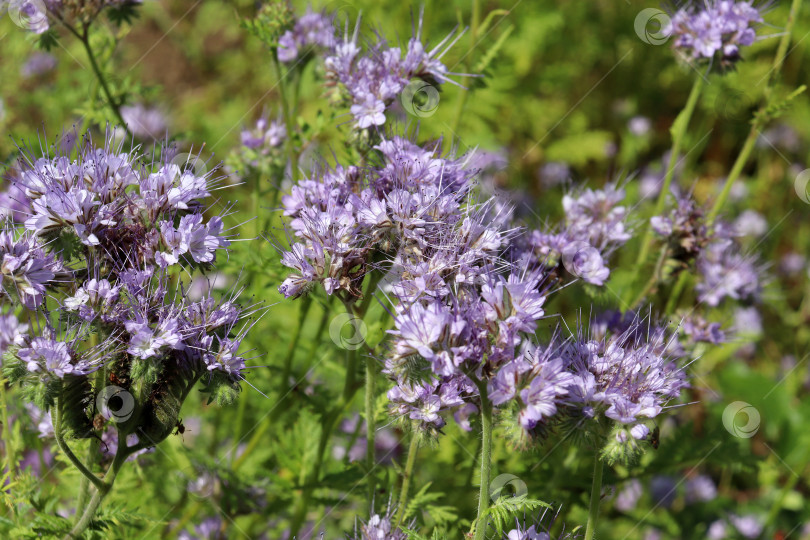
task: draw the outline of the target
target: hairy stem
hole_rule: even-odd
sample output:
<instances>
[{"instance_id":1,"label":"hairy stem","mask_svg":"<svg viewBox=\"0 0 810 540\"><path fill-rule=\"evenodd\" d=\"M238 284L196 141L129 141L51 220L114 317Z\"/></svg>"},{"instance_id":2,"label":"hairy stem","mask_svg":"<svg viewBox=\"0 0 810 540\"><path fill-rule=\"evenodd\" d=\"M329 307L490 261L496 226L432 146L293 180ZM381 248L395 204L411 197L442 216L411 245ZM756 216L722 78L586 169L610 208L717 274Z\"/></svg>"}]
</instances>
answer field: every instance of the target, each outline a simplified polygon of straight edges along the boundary
<instances>
[{"instance_id":1,"label":"hairy stem","mask_svg":"<svg viewBox=\"0 0 810 540\"><path fill-rule=\"evenodd\" d=\"M421 432L417 429L412 430L411 438L406 465L403 475L403 480L397 506L398 507L396 521L396 527L399 527L404 519L409 495L409 490L421 438Z\"/></svg>"},{"instance_id":2,"label":"hairy stem","mask_svg":"<svg viewBox=\"0 0 810 540\"><path fill-rule=\"evenodd\" d=\"M371 356L365 359L366 368L365 373L365 405L366 427L366 462L368 482L368 497L370 505L374 499L375 487L375 478L373 473L376 458L375 453L375 438L376 434L375 415L375 381L376 373L374 360Z\"/></svg>"},{"instance_id":3,"label":"hairy stem","mask_svg":"<svg viewBox=\"0 0 810 540\"><path fill-rule=\"evenodd\" d=\"M68 458L71 462L97 489L102 490L107 489L105 482L90 471L74 454L64 439L62 431L62 412L61 391L60 396L55 399L52 411L55 411L53 420L54 426L54 435L59 448Z\"/></svg>"},{"instance_id":4,"label":"hairy stem","mask_svg":"<svg viewBox=\"0 0 810 540\"><path fill-rule=\"evenodd\" d=\"M91 523L98 509L106 496L111 490L117 475L119 471L126 459L130 454L130 450L123 441L119 441L117 451L112 463L104 478L102 486L95 491L83 513L69 533L65 536L63 540L78 539ZM123 436L119 432L119 437Z\"/></svg>"},{"instance_id":5,"label":"hairy stem","mask_svg":"<svg viewBox=\"0 0 810 540\"><path fill-rule=\"evenodd\" d=\"M73 32L78 38L85 50L93 72L98 80L109 106L119 123L121 127L131 134L129 128L124 120L120 110L120 106L113 97L108 84L100 67L94 52L89 42L89 33L86 26L81 33Z\"/></svg>"},{"instance_id":6,"label":"hairy stem","mask_svg":"<svg viewBox=\"0 0 810 540\"><path fill-rule=\"evenodd\" d=\"M296 184L298 177L298 162L299 158L297 150L294 143L294 129L291 108L286 95L286 86L284 81L286 74L282 74L281 65L276 51L273 51L273 65L275 69L278 80L279 92L282 111L285 124L286 138L286 148L290 165L292 182Z\"/></svg>"},{"instance_id":7,"label":"hairy stem","mask_svg":"<svg viewBox=\"0 0 810 540\"><path fill-rule=\"evenodd\" d=\"M781 37L771 69L766 75L765 80L766 87L764 100L752 123L748 136L733 166L717 199L708 215L707 221L710 225L716 218L723 206L734 183L739 177L755 145L760 130L765 122L764 113L769 105L771 90L770 84L775 76L780 72L790 43L792 30L799 11L801 7L802 0L793 0L787 23Z\"/></svg>"},{"instance_id":8,"label":"hairy stem","mask_svg":"<svg viewBox=\"0 0 810 540\"><path fill-rule=\"evenodd\" d=\"M486 523L483 516L488 508L489 496L489 488L491 468L492 440L492 404L487 395L487 387L486 382L478 382L478 386L481 400L481 419L482 423L481 446L481 472L478 507L474 539L477 540L484 540L486 531Z\"/></svg>"},{"instance_id":9,"label":"hairy stem","mask_svg":"<svg viewBox=\"0 0 810 540\"><path fill-rule=\"evenodd\" d=\"M595 533L601 499L601 494L603 470L603 464L597 452L594 458L594 464L593 481L591 493L588 518L584 540L593 540Z\"/></svg>"},{"instance_id":10,"label":"hairy stem","mask_svg":"<svg viewBox=\"0 0 810 540\"><path fill-rule=\"evenodd\" d=\"M14 459L16 454L14 446L13 435L8 418L8 413L6 393L6 379L0 380L0 414L2 418L2 423L3 441L5 453L5 467L11 477L14 475L16 467Z\"/></svg>"},{"instance_id":11,"label":"hairy stem","mask_svg":"<svg viewBox=\"0 0 810 540\"><path fill-rule=\"evenodd\" d=\"M673 140L670 157L662 186L655 206L654 215L659 215L663 212L670 189L678 159L687 129L702 90L704 83L704 78L700 73L695 80L683 110L676 119L677 124L672 134ZM653 240L652 227L648 224L647 228L637 260L636 272L638 276L639 269L646 259Z\"/></svg>"}]
</instances>

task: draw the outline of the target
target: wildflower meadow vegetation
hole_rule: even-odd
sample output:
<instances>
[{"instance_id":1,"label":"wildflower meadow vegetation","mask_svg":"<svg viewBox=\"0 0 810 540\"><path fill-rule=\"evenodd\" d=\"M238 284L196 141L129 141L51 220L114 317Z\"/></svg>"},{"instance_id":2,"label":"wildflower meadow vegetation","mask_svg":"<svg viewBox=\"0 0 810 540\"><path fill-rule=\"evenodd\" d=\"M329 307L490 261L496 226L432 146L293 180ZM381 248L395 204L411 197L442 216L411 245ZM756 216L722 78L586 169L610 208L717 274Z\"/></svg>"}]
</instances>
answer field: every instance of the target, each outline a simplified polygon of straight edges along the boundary
<instances>
[{"instance_id":1,"label":"wildflower meadow vegetation","mask_svg":"<svg viewBox=\"0 0 810 540\"><path fill-rule=\"evenodd\" d=\"M810 97L810 6L800 0L579 1L165 0L0 0L0 431L2 494L0 538L476 540L629 539L810 539Z\"/></svg>"}]
</instances>

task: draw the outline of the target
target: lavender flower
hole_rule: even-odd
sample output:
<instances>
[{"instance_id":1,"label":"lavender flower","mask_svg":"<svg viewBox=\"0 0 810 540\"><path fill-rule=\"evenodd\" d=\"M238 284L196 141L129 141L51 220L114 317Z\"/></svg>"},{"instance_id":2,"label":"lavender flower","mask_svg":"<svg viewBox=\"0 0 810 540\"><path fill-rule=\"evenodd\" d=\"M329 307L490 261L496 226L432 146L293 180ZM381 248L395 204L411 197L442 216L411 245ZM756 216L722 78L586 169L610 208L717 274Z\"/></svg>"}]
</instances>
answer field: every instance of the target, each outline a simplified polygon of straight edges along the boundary
<instances>
[{"instance_id":1,"label":"lavender flower","mask_svg":"<svg viewBox=\"0 0 810 540\"><path fill-rule=\"evenodd\" d=\"M384 41L374 44L364 55L357 44L357 29L351 38L347 35L337 39L325 61L328 79L340 84L347 94L351 103L350 109L357 129L365 129L385 124L385 111L413 78L438 83L448 82L449 71L439 60L456 41L452 42L443 52L439 50L451 39L452 34L439 43L433 50L427 53L421 41L422 23L422 14L420 14L416 34L409 40L404 52L398 47L388 47Z\"/></svg>"},{"instance_id":2,"label":"lavender flower","mask_svg":"<svg viewBox=\"0 0 810 540\"><path fill-rule=\"evenodd\" d=\"M326 49L333 47L335 42L335 32L332 17L308 9L306 13L295 21L294 28L285 32L279 39L277 56L281 62L288 63L294 61L305 52L308 47L314 46Z\"/></svg>"},{"instance_id":3,"label":"lavender flower","mask_svg":"<svg viewBox=\"0 0 810 540\"><path fill-rule=\"evenodd\" d=\"M30 78L42 75L51 71L57 66L57 58L48 53L42 52L34 52L29 57L25 63L21 68L21 75L25 78Z\"/></svg>"},{"instance_id":4,"label":"lavender flower","mask_svg":"<svg viewBox=\"0 0 810 540\"><path fill-rule=\"evenodd\" d=\"M717 489L712 479L705 475L699 475L689 479L686 483L686 493L685 497L687 503L704 502L714 500L717 495Z\"/></svg>"},{"instance_id":5,"label":"lavender flower","mask_svg":"<svg viewBox=\"0 0 810 540\"><path fill-rule=\"evenodd\" d=\"M137 137L148 140L159 140L164 136L167 129L167 124L165 115L157 108L145 106L144 104L138 103L139 104L125 106L121 107L121 114L130 132Z\"/></svg>"},{"instance_id":6,"label":"lavender flower","mask_svg":"<svg viewBox=\"0 0 810 540\"><path fill-rule=\"evenodd\" d=\"M643 493L643 488L641 482L637 479L630 479L618 494L615 502L615 506L619 511L627 513L635 509Z\"/></svg>"},{"instance_id":7,"label":"lavender flower","mask_svg":"<svg viewBox=\"0 0 810 540\"><path fill-rule=\"evenodd\" d=\"M286 138L285 124L281 120L269 121L264 115L257 120L255 126L251 129L243 129L241 133L241 141L243 146L249 149L260 150L263 154L271 149L280 146Z\"/></svg>"},{"instance_id":8,"label":"lavender flower","mask_svg":"<svg viewBox=\"0 0 810 540\"><path fill-rule=\"evenodd\" d=\"M676 12L664 32L675 37L673 44L674 49L693 59L712 59L718 56L722 63L733 63L739 59L740 48L752 45L756 39L755 25L763 22L760 12L751 1L711 0L706 2L694 2Z\"/></svg>"},{"instance_id":9,"label":"lavender flower","mask_svg":"<svg viewBox=\"0 0 810 540\"><path fill-rule=\"evenodd\" d=\"M57 280L65 271L62 262L54 256L47 253L38 239L28 234L19 235L9 230L2 230L0 236L0 297L16 295L26 307L32 309L43 303L47 287L51 287L57 284Z\"/></svg>"},{"instance_id":10,"label":"lavender flower","mask_svg":"<svg viewBox=\"0 0 810 540\"><path fill-rule=\"evenodd\" d=\"M10 346L21 346L25 341L25 334L28 329L28 325L20 323L13 313L0 313L0 365L2 365L2 357Z\"/></svg>"},{"instance_id":11,"label":"lavender flower","mask_svg":"<svg viewBox=\"0 0 810 540\"><path fill-rule=\"evenodd\" d=\"M581 405L584 416L591 416L601 413L620 424L639 427L630 431L635 439L645 439L650 431L642 423L659 415L669 400L677 398L682 390L688 386L685 372L679 367L676 361L680 353L672 336L668 336L665 329L653 326L650 322L635 318L627 329L599 340L579 338L563 349L576 376L575 382L569 387L570 400Z\"/></svg>"},{"instance_id":12,"label":"lavender flower","mask_svg":"<svg viewBox=\"0 0 810 540\"><path fill-rule=\"evenodd\" d=\"M393 524L394 519L390 512L384 515L375 514L365 523L361 522L359 533L355 532L354 540L406 540L407 536L405 532L401 530Z\"/></svg>"}]
</instances>

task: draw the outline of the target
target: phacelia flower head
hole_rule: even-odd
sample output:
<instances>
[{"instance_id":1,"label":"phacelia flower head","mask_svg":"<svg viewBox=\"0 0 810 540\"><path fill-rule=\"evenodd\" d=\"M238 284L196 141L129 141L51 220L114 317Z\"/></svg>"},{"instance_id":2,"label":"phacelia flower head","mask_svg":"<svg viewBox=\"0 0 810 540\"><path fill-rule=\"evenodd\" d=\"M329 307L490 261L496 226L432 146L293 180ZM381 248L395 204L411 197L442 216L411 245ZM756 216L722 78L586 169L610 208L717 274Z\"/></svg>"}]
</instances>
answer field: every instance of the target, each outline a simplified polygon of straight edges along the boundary
<instances>
[{"instance_id":1,"label":"phacelia flower head","mask_svg":"<svg viewBox=\"0 0 810 540\"><path fill-rule=\"evenodd\" d=\"M563 349L575 376L574 382L569 388L570 402L577 403L585 417L602 415L618 423L633 428L630 432L635 439L645 439L650 432L643 422L658 416L670 401L675 400L688 385L686 372L678 365L682 351L675 340L676 335L670 335L665 328L654 326L649 319L634 317L628 328L616 332L608 331L602 339L596 339L582 335L566 344Z\"/></svg>"},{"instance_id":2,"label":"phacelia flower head","mask_svg":"<svg viewBox=\"0 0 810 540\"><path fill-rule=\"evenodd\" d=\"M692 1L674 14L668 27L663 32L674 37L673 46L675 50L694 60L708 60L717 59L724 65L732 64L740 58L740 48L752 45L757 38L755 29L758 24L763 22L760 10L749 1L719 0Z\"/></svg>"}]
</instances>

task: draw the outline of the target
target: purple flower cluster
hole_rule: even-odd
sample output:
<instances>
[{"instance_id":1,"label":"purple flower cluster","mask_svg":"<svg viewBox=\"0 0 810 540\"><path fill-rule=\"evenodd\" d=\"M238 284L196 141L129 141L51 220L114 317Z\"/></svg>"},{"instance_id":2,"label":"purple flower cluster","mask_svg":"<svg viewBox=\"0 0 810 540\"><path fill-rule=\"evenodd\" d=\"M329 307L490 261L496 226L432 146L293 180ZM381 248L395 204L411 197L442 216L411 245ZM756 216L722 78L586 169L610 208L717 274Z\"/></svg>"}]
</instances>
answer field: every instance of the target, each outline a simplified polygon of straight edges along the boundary
<instances>
[{"instance_id":1,"label":"purple flower cluster","mask_svg":"<svg viewBox=\"0 0 810 540\"><path fill-rule=\"evenodd\" d=\"M116 8L128 5L140 5L143 0L96 0L82 4L80 10L74 3L63 0L44 0L40 1L26 0L19 0L10 4L18 13L17 17L28 26L28 30L35 34L42 34L51 29L51 21L66 21L76 16L83 17L89 20L94 19L104 8Z\"/></svg>"},{"instance_id":2,"label":"purple flower cluster","mask_svg":"<svg viewBox=\"0 0 810 540\"><path fill-rule=\"evenodd\" d=\"M97 255L109 260L114 268L124 268L136 264L157 264L163 268L183 262L205 264L213 262L216 250L229 246L229 241L222 233L222 219L213 216L206 224L198 199L209 196L215 185L209 175L199 176L172 163L158 163L154 172L137 165L139 156L109 146L97 148L87 143L74 161L65 156L27 160L15 186L26 195L32 208L30 217L25 221L26 228L45 238L54 238L66 232L73 233L82 244L93 248Z\"/></svg>"},{"instance_id":3,"label":"purple flower cluster","mask_svg":"<svg viewBox=\"0 0 810 540\"><path fill-rule=\"evenodd\" d=\"M655 233L668 241L673 257L683 262L688 262L694 259L710 241L709 229L706 224L703 210L689 194L677 198L675 207L666 215L652 217L650 221L652 229Z\"/></svg>"},{"instance_id":4,"label":"purple flower cluster","mask_svg":"<svg viewBox=\"0 0 810 540\"><path fill-rule=\"evenodd\" d=\"M251 129L243 129L241 133L241 142L243 146L249 149L267 153L270 149L278 147L283 143L286 137L285 125L281 120L269 121L265 115L262 115Z\"/></svg>"},{"instance_id":5,"label":"purple flower cluster","mask_svg":"<svg viewBox=\"0 0 810 540\"><path fill-rule=\"evenodd\" d=\"M359 530L355 532L354 540L406 540L408 537L406 533L397 527L394 523L394 519L389 509L387 513L382 515L376 514L372 515L367 522L361 522Z\"/></svg>"},{"instance_id":6,"label":"purple flower cluster","mask_svg":"<svg viewBox=\"0 0 810 540\"><path fill-rule=\"evenodd\" d=\"M610 271L605 262L612 252L623 245L630 237L626 224L627 210L621 203L625 196L624 190L609 185L601 190L588 189L579 194L568 194L563 199L563 207L566 216L565 223L558 232L535 230L524 239L521 256L533 264L542 266L549 270L561 264L571 274L595 285L603 285L609 276Z\"/></svg>"},{"instance_id":7,"label":"purple flower cluster","mask_svg":"<svg viewBox=\"0 0 810 540\"><path fill-rule=\"evenodd\" d=\"M730 228L722 223L716 223L715 228L715 237L698 256L696 264L701 280L696 286L699 300L713 307L719 305L724 298L731 298L735 300L751 302L756 301L759 297L762 286L759 269L754 258L742 254L739 246L731 237Z\"/></svg>"},{"instance_id":8,"label":"purple flower cluster","mask_svg":"<svg viewBox=\"0 0 810 540\"><path fill-rule=\"evenodd\" d=\"M635 439L644 440L650 432L645 421L659 415L669 401L676 399L688 384L686 373L679 365L678 361L684 354L674 335L670 335L663 327L655 327L649 322L635 317L631 320L623 320L599 339L593 335L574 340L563 347L563 354L575 376L574 382L569 388L569 400L577 406L585 417L596 417L601 415L630 427L630 433Z\"/></svg>"},{"instance_id":9,"label":"purple flower cluster","mask_svg":"<svg viewBox=\"0 0 810 540\"><path fill-rule=\"evenodd\" d=\"M310 7L306 13L295 21L293 28L285 32L279 39L277 52L279 61L286 63L293 62L310 47L319 47L325 49L331 49L335 43L335 30L332 17L319 13L313 12Z\"/></svg>"},{"instance_id":10,"label":"purple flower cluster","mask_svg":"<svg viewBox=\"0 0 810 540\"><path fill-rule=\"evenodd\" d=\"M0 299L17 297L28 309L33 309L41 305L45 301L46 288L54 286L65 279L66 270L63 262L55 256L46 252L45 248L38 238L28 233L19 234L12 228L0 231Z\"/></svg>"},{"instance_id":11,"label":"purple flower cluster","mask_svg":"<svg viewBox=\"0 0 810 540\"><path fill-rule=\"evenodd\" d=\"M140 103L134 105L121 107L121 114L130 132L136 136L146 140L160 140L166 135L167 125L166 116L158 109L154 107L148 107Z\"/></svg>"},{"instance_id":12,"label":"purple flower cluster","mask_svg":"<svg viewBox=\"0 0 810 540\"><path fill-rule=\"evenodd\" d=\"M404 52L398 47L390 47L382 40L371 46L368 51L363 52L357 44L357 31L350 37L346 35L337 41L325 60L328 80L341 85L348 94L356 129L364 129L385 124L385 111L413 78L436 83L448 83L448 70L440 60L454 42L443 51L439 51L453 36L448 36L428 53L421 40L422 20L420 15L417 32L409 41Z\"/></svg>"},{"instance_id":13,"label":"purple flower cluster","mask_svg":"<svg viewBox=\"0 0 810 540\"><path fill-rule=\"evenodd\" d=\"M57 147L54 157L22 159L14 187L32 210L24 225L27 231L9 228L0 233L2 297L36 312L40 330L33 336L11 315L0 315L0 350L13 345L11 358L21 369L15 369L15 380L48 387L47 391L57 393L103 367L116 377L119 385L132 394L140 413L140 424L101 438L113 448L112 437L131 435L136 426L151 429L150 440L162 440L174 425L161 419L150 419L145 411L153 411L168 392L175 392L205 376L209 393L218 390L233 394L247 364L238 351L249 326L244 320L249 316L235 301L240 291L221 301L197 292L194 300L176 278L178 273L211 268L218 251L228 246L221 217L205 218L202 198L208 197L215 184L208 175L199 176L165 160L144 166L139 156L107 145L96 149L88 139L72 159ZM100 397L102 390L96 384L82 387ZM98 345L88 346L89 335L95 335ZM95 399L89 394L75 401L77 408L83 399ZM163 148L162 154L167 160L173 153Z\"/></svg>"},{"instance_id":14,"label":"purple flower cluster","mask_svg":"<svg viewBox=\"0 0 810 540\"><path fill-rule=\"evenodd\" d=\"M292 219L290 225L297 240L282 257L282 264L296 271L278 289L287 297L299 297L313 284L320 283L329 295L340 292L357 298L365 274L373 268L374 256L392 258L408 277L401 285L402 289L431 291L441 280L441 274L454 273L459 281L480 258L482 253L495 254L503 241L499 232L483 226L474 214L464 216L462 204L475 172L465 169L464 159L442 158L440 143L418 146L405 139L395 137L374 147L380 159L379 165L364 169L338 166L300 181L282 200L284 214Z\"/></svg>"},{"instance_id":15,"label":"purple flower cluster","mask_svg":"<svg viewBox=\"0 0 810 540\"><path fill-rule=\"evenodd\" d=\"M763 21L760 11L754 6L752 1L708 0L709 1L693 2L675 13L664 32L675 37L673 47L693 59L713 59L718 52L723 61L732 62L738 60L740 47L751 46L756 39L755 26Z\"/></svg>"}]
</instances>

